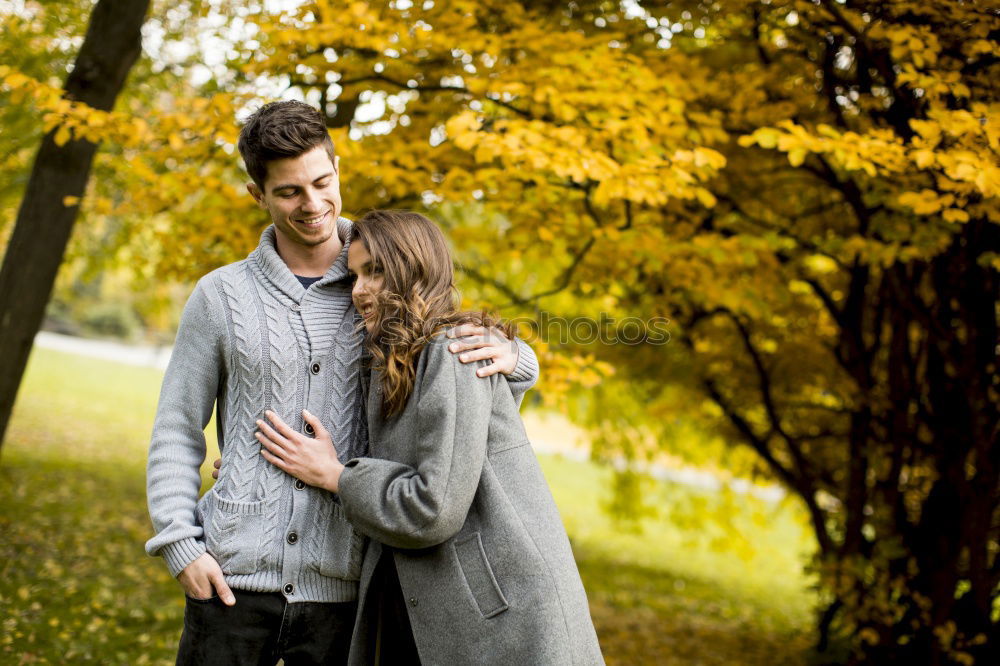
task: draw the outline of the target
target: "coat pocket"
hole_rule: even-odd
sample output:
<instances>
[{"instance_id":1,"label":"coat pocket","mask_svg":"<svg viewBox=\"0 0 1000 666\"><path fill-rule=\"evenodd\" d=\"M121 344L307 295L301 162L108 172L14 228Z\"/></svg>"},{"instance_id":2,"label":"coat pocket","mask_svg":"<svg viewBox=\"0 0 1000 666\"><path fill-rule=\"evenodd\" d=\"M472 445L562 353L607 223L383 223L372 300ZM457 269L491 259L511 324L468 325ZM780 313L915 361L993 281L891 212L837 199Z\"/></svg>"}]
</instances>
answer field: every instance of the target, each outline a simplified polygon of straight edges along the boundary
<instances>
[{"instance_id":1,"label":"coat pocket","mask_svg":"<svg viewBox=\"0 0 1000 666\"><path fill-rule=\"evenodd\" d=\"M224 574L251 574L256 572L258 567L258 549L261 535L265 501L241 502L224 499L212 491L206 494L207 500L199 506L203 516L207 550L218 562Z\"/></svg>"},{"instance_id":2,"label":"coat pocket","mask_svg":"<svg viewBox=\"0 0 1000 666\"><path fill-rule=\"evenodd\" d=\"M506 610L509 606L499 586L485 553L480 534L477 532L458 539L453 543L459 564L471 593L480 611L485 618L493 617Z\"/></svg>"},{"instance_id":3,"label":"coat pocket","mask_svg":"<svg viewBox=\"0 0 1000 666\"><path fill-rule=\"evenodd\" d=\"M318 568L321 575L344 580L359 580L363 553L364 536L355 530L346 518L342 506L334 501L331 505L330 521L323 526L326 532Z\"/></svg>"}]
</instances>

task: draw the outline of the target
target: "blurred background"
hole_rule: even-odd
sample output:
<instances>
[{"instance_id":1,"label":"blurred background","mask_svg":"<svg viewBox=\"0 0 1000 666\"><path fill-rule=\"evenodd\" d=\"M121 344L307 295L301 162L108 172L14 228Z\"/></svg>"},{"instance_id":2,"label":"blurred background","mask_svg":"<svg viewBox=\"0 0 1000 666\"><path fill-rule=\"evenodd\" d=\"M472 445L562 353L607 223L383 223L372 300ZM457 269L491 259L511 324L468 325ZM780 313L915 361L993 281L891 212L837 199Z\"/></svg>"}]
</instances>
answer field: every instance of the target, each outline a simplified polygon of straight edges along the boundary
<instances>
[{"instance_id":1,"label":"blurred background","mask_svg":"<svg viewBox=\"0 0 1000 666\"><path fill-rule=\"evenodd\" d=\"M251 252L268 220L249 197L235 144L241 120L267 100L303 99L324 113L339 156L345 216L380 207L418 209L442 224L453 245L466 307L488 307L515 321L543 363L541 380L526 402L524 418L571 537L608 664L1000 664L1000 380L997 373L1000 248L1000 10L990 2L810 0L561 1L325 0L0 0L0 407L0 663L173 663L184 599L162 563L146 556L145 457L159 386L183 304L198 277Z\"/></svg>"}]
</instances>

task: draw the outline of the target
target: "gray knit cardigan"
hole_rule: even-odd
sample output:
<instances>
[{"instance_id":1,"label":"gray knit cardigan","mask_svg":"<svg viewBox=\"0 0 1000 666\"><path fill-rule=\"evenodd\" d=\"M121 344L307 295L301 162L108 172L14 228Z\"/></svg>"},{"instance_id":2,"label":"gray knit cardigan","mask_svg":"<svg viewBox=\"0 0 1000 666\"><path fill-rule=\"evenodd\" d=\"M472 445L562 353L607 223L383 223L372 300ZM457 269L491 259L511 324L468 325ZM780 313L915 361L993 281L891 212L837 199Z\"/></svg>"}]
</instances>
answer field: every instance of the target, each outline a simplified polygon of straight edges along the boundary
<instances>
[{"instance_id":1,"label":"gray knit cardigan","mask_svg":"<svg viewBox=\"0 0 1000 666\"><path fill-rule=\"evenodd\" d=\"M162 555L173 576L206 550L219 561L228 584L235 589L283 593L289 601L348 601L356 598L363 540L346 520L338 499L328 491L305 485L267 462L259 453L255 423L270 408L294 428L303 431L302 408L319 416L330 433L341 459L347 461L367 451L367 434L359 383L362 345L346 266L351 222L341 217L337 226L345 247L324 277L305 290L276 252L274 227L265 228L259 246L244 260L209 273L199 281L184 310L171 360L165 375L151 441L147 469L147 499L155 533L145 546L150 555ZM200 468L206 457L204 430L214 412L223 461L218 482L199 500ZM537 379L537 363L531 348L520 342L520 363L510 379L521 392Z\"/></svg>"}]
</instances>

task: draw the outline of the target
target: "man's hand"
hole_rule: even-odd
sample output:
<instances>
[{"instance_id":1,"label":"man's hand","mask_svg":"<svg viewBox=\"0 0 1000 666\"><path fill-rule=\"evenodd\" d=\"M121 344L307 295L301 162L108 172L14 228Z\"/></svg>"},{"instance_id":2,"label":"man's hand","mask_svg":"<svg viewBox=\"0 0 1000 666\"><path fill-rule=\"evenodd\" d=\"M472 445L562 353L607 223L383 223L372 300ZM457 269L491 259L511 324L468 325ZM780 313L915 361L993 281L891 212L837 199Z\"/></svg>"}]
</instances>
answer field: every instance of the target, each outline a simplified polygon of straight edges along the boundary
<instances>
[{"instance_id":1,"label":"man's hand","mask_svg":"<svg viewBox=\"0 0 1000 666\"><path fill-rule=\"evenodd\" d=\"M459 360L463 363L470 363L484 359L491 359L493 363L477 370L477 376L486 377L498 373L509 375L518 366L519 350L516 342L508 339L502 332L495 328L487 329L481 326L470 324L463 324L447 331L447 337L457 339L449 345L449 351L459 354Z\"/></svg>"},{"instance_id":2,"label":"man's hand","mask_svg":"<svg viewBox=\"0 0 1000 666\"><path fill-rule=\"evenodd\" d=\"M177 578L184 590L186 595L195 599L206 600L217 594L224 604L231 606L235 605L236 601L232 591L226 583L221 568L216 560L208 553L203 553L178 574Z\"/></svg>"},{"instance_id":3,"label":"man's hand","mask_svg":"<svg viewBox=\"0 0 1000 666\"><path fill-rule=\"evenodd\" d=\"M340 475L345 467L340 463L330 435L318 418L303 409L303 415L306 422L313 427L316 437L310 438L293 430L275 413L269 410L264 412L274 427L261 420L256 421L259 431L256 436L263 446L261 453L267 460L287 473L309 485L326 489L332 492L338 492Z\"/></svg>"}]
</instances>

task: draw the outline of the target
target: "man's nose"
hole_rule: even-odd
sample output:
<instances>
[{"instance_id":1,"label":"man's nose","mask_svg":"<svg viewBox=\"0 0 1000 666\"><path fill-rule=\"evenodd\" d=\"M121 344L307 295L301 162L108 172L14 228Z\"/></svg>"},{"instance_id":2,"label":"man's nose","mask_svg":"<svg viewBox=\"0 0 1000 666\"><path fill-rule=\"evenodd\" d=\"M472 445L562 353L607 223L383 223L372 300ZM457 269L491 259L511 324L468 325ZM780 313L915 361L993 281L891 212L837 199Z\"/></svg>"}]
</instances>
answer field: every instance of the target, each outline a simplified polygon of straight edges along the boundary
<instances>
[{"instance_id":1,"label":"man's nose","mask_svg":"<svg viewBox=\"0 0 1000 666\"><path fill-rule=\"evenodd\" d=\"M311 213L317 213L321 208L321 201L317 192L310 190L306 190L304 196L301 207L304 212Z\"/></svg>"}]
</instances>

